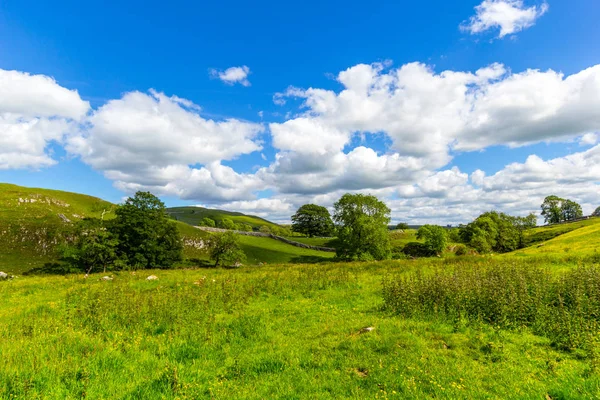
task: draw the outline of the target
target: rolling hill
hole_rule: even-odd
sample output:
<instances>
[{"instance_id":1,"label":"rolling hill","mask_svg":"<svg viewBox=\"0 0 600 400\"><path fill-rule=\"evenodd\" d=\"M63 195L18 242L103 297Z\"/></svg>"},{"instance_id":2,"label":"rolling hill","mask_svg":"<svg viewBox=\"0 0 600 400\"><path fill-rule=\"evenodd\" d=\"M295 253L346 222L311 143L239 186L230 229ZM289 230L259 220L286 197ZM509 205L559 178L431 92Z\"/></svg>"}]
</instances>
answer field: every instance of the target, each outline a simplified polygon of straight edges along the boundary
<instances>
[{"instance_id":1,"label":"rolling hill","mask_svg":"<svg viewBox=\"0 0 600 400\"><path fill-rule=\"evenodd\" d=\"M245 223L250 225L254 228L259 228L262 226L277 227L278 225L260 217L248 215L241 213L215 209L209 209L201 207L190 206L186 207L172 207L167 209L167 212L171 218L195 226L201 225L202 218L210 218L216 221L217 223L221 221L225 218L229 218L235 223Z\"/></svg>"},{"instance_id":2,"label":"rolling hill","mask_svg":"<svg viewBox=\"0 0 600 400\"><path fill-rule=\"evenodd\" d=\"M57 246L68 236L73 223L85 217L92 217L108 219L114 218L114 204L95 197L75 193L46 189L30 188L9 184L0 184L0 270L9 273L22 273L58 260ZM244 222L258 227L262 225L273 226L277 225L263 219L242 214L219 210L200 209L195 207L182 207L169 210L187 217L175 221L184 241L184 261L181 266L198 265L207 265L209 257L203 243L211 234L188 225L201 215L198 210L204 212L203 216L214 218L227 216L237 222ZM240 241L243 249L247 255L249 264L268 263L309 262L321 261L331 258L334 254L324 252L300 248L268 238L254 237L242 237Z\"/></svg>"},{"instance_id":3,"label":"rolling hill","mask_svg":"<svg viewBox=\"0 0 600 400\"><path fill-rule=\"evenodd\" d=\"M592 218L587 220L564 224L555 225L547 227L534 228L528 236L529 238L536 237L549 237L550 239L545 241L537 242L526 248L514 252L511 254L522 255L534 255L567 254L571 253L582 254L591 254L600 251L600 218Z\"/></svg>"}]
</instances>

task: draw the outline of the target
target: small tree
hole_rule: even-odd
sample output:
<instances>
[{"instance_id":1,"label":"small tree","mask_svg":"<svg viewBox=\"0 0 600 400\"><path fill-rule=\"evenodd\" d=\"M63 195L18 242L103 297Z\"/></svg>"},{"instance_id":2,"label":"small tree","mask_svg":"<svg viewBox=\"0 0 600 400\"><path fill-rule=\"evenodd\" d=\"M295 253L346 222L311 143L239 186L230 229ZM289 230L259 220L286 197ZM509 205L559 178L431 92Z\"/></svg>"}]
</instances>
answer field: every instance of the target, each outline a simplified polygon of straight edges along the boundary
<instances>
[{"instance_id":1,"label":"small tree","mask_svg":"<svg viewBox=\"0 0 600 400\"><path fill-rule=\"evenodd\" d=\"M233 232L225 232L221 233L213 234L208 241L208 246L210 257L215 262L215 266L223 265L226 266L234 266L245 261L245 254L241 248L239 242L239 236Z\"/></svg>"},{"instance_id":2,"label":"small tree","mask_svg":"<svg viewBox=\"0 0 600 400\"><path fill-rule=\"evenodd\" d=\"M235 227L235 223L229 218L225 218L221 220L220 225L221 228L229 230L233 230L237 227Z\"/></svg>"},{"instance_id":3,"label":"small tree","mask_svg":"<svg viewBox=\"0 0 600 400\"><path fill-rule=\"evenodd\" d=\"M541 214L544 218L546 223L557 223L561 222L561 204L563 200L557 196L553 195L546 197L543 202L541 206L542 211Z\"/></svg>"},{"instance_id":4,"label":"small tree","mask_svg":"<svg viewBox=\"0 0 600 400\"><path fill-rule=\"evenodd\" d=\"M401 222L396 225L396 229L401 230L406 230L410 229L408 223Z\"/></svg>"},{"instance_id":5,"label":"small tree","mask_svg":"<svg viewBox=\"0 0 600 400\"><path fill-rule=\"evenodd\" d=\"M107 269L112 269L117 262L118 258L117 253L117 247L118 241L103 225L101 220L93 219L84 219L78 223L75 229L72 243L61 248L61 259L77 269L90 273L95 269L103 269L104 273Z\"/></svg>"},{"instance_id":6,"label":"small tree","mask_svg":"<svg viewBox=\"0 0 600 400\"><path fill-rule=\"evenodd\" d=\"M116 218L112 220L108 226L109 232L113 234L118 241L117 250L117 255L130 266L134 268L146 268L169 267L182 259L183 245L176 224L167 218L164 204L155 196L148 192L137 192L134 197L130 197L123 205L118 206L115 212Z\"/></svg>"},{"instance_id":7,"label":"small tree","mask_svg":"<svg viewBox=\"0 0 600 400\"><path fill-rule=\"evenodd\" d=\"M600 217L600 206L598 207L597 207L591 215L595 217Z\"/></svg>"},{"instance_id":8,"label":"small tree","mask_svg":"<svg viewBox=\"0 0 600 400\"><path fill-rule=\"evenodd\" d=\"M390 209L374 196L359 194L344 194L334 205L334 220L337 226L338 238L337 256L342 259L371 260L379 260L391 258L391 245L387 227L390 221Z\"/></svg>"},{"instance_id":9,"label":"small tree","mask_svg":"<svg viewBox=\"0 0 600 400\"><path fill-rule=\"evenodd\" d=\"M261 225L259 229L259 232L267 234L270 234L272 229L265 225Z\"/></svg>"},{"instance_id":10,"label":"small tree","mask_svg":"<svg viewBox=\"0 0 600 400\"><path fill-rule=\"evenodd\" d=\"M202 219L200 223L201 226L210 227L212 228L216 227L216 224L214 220L210 218L206 217Z\"/></svg>"},{"instance_id":11,"label":"small tree","mask_svg":"<svg viewBox=\"0 0 600 400\"><path fill-rule=\"evenodd\" d=\"M425 225L418 229L417 236L418 239L424 239L424 243L434 252L439 255L444 251L447 245L448 239L446 229L436 225Z\"/></svg>"},{"instance_id":12,"label":"small tree","mask_svg":"<svg viewBox=\"0 0 600 400\"><path fill-rule=\"evenodd\" d=\"M334 226L329 211L324 207L313 204L305 204L299 208L295 214L291 217L292 221L292 231L299 233L304 234L310 237L319 236L323 237L330 236L333 232Z\"/></svg>"}]
</instances>

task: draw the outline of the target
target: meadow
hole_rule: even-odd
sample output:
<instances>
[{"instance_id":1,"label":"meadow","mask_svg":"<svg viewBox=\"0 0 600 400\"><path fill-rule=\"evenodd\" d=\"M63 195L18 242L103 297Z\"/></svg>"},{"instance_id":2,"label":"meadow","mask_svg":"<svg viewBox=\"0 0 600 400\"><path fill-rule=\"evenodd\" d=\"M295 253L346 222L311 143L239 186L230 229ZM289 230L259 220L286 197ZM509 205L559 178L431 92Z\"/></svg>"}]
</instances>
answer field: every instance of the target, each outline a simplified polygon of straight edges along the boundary
<instances>
[{"instance_id":1,"label":"meadow","mask_svg":"<svg viewBox=\"0 0 600 400\"><path fill-rule=\"evenodd\" d=\"M358 263L293 264L225 269L217 268L116 272L112 281L101 281L98 274L86 279L81 275L26 277L0 283L0 355L3 367L0 371L0 398L109 398L220 399L297 398L533 398L546 399L600 397L597 348L592 340L583 345L561 346L551 334L526 323L504 324L463 312L459 319L451 311L461 307L440 309L453 298L448 291L445 303L423 303L417 295L401 297L408 307L399 307L401 298L391 302L390 289L409 281L417 294L432 286L442 287L449 274L462 273L464 288L474 283L475 271L513 271L504 277L517 288L547 288L520 283L523 276L513 273L514 265L534 276L543 269L543 282L557 282L574 271L593 266L595 258L553 257L537 258L457 257L449 259L429 259ZM598 288L598 273L586 275L590 287ZM581 286L566 286L568 292L583 294ZM464 290L458 293L475 295L489 292ZM145 280L150 273L159 276L157 281ZM515 305L524 297L514 296ZM500 296L510 303L512 296Z\"/></svg>"}]
</instances>

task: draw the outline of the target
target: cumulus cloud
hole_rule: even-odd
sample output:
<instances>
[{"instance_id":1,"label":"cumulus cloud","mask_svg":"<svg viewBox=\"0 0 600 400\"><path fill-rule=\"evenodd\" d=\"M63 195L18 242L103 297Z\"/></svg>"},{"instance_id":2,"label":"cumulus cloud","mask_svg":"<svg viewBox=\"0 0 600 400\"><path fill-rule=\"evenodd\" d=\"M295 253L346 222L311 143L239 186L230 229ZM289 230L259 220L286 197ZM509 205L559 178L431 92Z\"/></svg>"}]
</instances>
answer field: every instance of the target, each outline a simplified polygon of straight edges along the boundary
<instances>
[{"instance_id":1,"label":"cumulus cloud","mask_svg":"<svg viewBox=\"0 0 600 400\"><path fill-rule=\"evenodd\" d=\"M223 82L228 85L233 85L237 83L247 87L251 85L248 79L248 75L250 74L250 68L244 65L245 66L234 67L230 67L223 71L214 69L209 70L211 76L219 79Z\"/></svg>"},{"instance_id":2,"label":"cumulus cloud","mask_svg":"<svg viewBox=\"0 0 600 400\"><path fill-rule=\"evenodd\" d=\"M56 163L47 150L49 144L53 141L61 142L65 135L76 131L78 122L85 116L89 109L89 103L81 99L77 91L67 89L61 86L53 79L44 75L33 75L17 71L0 70L0 169L37 168L47 167Z\"/></svg>"},{"instance_id":3,"label":"cumulus cloud","mask_svg":"<svg viewBox=\"0 0 600 400\"><path fill-rule=\"evenodd\" d=\"M461 30L475 34L487 31L491 29L499 28L498 38L501 38L521 31L534 25L536 20L547 12L549 8L548 4L545 2L538 6L526 7L522 0L484 0L481 4L475 7L476 14L466 21L460 26Z\"/></svg>"},{"instance_id":4,"label":"cumulus cloud","mask_svg":"<svg viewBox=\"0 0 600 400\"><path fill-rule=\"evenodd\" d=\"M188 100L151 91L149 93L133 92L127 93L120 99L110 101L92 114L88 121L88 129L68 139L67 149L70 153L79 155L84 162L101 171L121 189L129 192L143 188L188 199L234 199L240 196L247 197L254 187L260 187L256 178L237 173L230 168L221 165L220 161L261 150L262 145L258 135L265 129L262 125L233 119L218 121L203 118L199 113L199 107Z\"/></svg>"}]
</instances>

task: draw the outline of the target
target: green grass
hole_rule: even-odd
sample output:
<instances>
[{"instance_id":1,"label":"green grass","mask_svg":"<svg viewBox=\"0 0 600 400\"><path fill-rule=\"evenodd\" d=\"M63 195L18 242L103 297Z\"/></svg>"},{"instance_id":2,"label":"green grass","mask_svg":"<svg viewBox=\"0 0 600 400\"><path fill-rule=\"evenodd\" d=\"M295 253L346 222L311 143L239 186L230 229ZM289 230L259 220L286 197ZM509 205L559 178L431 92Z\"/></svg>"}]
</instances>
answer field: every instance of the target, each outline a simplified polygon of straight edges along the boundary
<instances>
[{"instance_id":1,"label":"green grass","mask_svg":"<svg viewBox=\"0 0 600 400\"><path fill-rule=\"evenodd\" d=\"M266 263L306 263L328 261L334 257L336 253L313 250L294 246L269 238L264 237L240 236L240 240L241 246L247 257L247 263L251 264Z\"/></svg>"},{"instance_id":2,"label":"green grass","mask_svg":"<svg viewBox=\"0 0 600 400\"><path fill-rule=\"evenodd\" d=\"M405 317L383 310L382 280L421 273L434 274L437 269L480 265L501 267L502 259L475 257L457 259L311 265L274 265L234 269L210 269L117 273L111 282L98 281L99 276L27 277L0 283L0 398L57 399L86 397L90 399L187 398L242 399L433 398L456 399L487 398L518 399L586 399L600 396L600 381L595 358L586 353L558 351L545 336L534 335L529 328L503 329L484 323L453 323L432 315L421 317ZM534 264L558 274L581 262L566 263L557 259L551 266L533 258L515 260L524 267ZM358 333L366 325L376 328L369 333ZM151 273L160 278L153 282L144 280Z\"/></svg>"},{"instance_id":3,"label":"green grass","mask_svg":"<svg viewBox=\"0 0 600 400\"><path fill-rule=\"evenodd\" d=\"M539 227L532 229L526 230L524 234L524 241L525 247L533 246L542 242L547 241L562 235L584 227L600 224L600 218L591 218L591 219L568 223L559 224L548 226Z\"/></svg>"},{"instance_id":4,"label":"green grass","mask_svg":"<svg viewBox=\"0 0 600 400\"><path fill-rule=\"evenodd\" d=\"M103 210L114 210L113 204L94 197L74 193L44 189L28 188L7 184L0 184L0 271L13 274L21 274L30 270L43 268L46 263L54 263L58 261L57 244L64 240L72 224L60 218L60 213L73 222L85 217L101 217ZM330 259L334 254L325 252L304 249L286 244L272 239L246 236L241 238L243 250L248 254L248 264L296 262L316 262ZM200 246L210 234L195 228L187 223L179 220L175 222L184 241L184 261L180 266L195 265L197 260L202 264L207 263L209 258L206 249ZM265 225L275 225L267 221L237 213L229 213L216 210L198 209L211 212L216 211L233 219L237 222ZM105 215L105 219L114 218L114 213L109 211ZM188 210L197 208L183 207ZM36 202L29 202L32 198Z\"/></svg>"},{"instance_id":5,"label":"green grass","mask_svg":"<svg viewBox=\"0 0 600 400\"><path fill-rule=\"evenodd\" d=\"M390 235L391 243L393 248L400 248L404 247L407 243L414 242L420 242L424 241L416 238L417 232L418 231L413 229L409 229L404 231L396 230L390 231Z\"/></svg>"},{"instance_id":6,"label":"green grass","mask_svg":"<svg viewBox=\"0 0 600 400\"><path fill-rule=\"evenodd\" d=\"M278 225L259 217L247 215L241 213L222 210L202 208L203 207L175 207L167 209L168 214L173 218L191 225L199 226L203 218L210 218L218 222L225 218L229 218L235 223L245 223L257 228L263 226L274 227L278 227Z\"/></svg>"},{"instance_id":7,"label":"green grass","mask_svg":"<svg viewBox=\"0 0 600 400\"><path fill-rule=\"evenodd\" d=\"M579 228L571 230L552 239L515 252L513 254L522 255L564 254L592 254L600 252L600 218L595 218L588 221Z\"/></svg>"},{"instance_id":8,"label":"green grass","mask_svg":"<svg viewBox=\"0 0 600 400\"><path fill-rule=\"evenodd\" d=\"M56 259L55 249L56 245L68 232L71 224L60 218L59 213L71 221L77 221L84 217L101 217L103 210L108 212L103 216L107 219L114 217L112 204L94 197L61 191L22 187L9 184L0 184L0 270L7 272L15 273L41 266Z\"/></svg>"},{"instance_id":9,"label":"green grass","mask_svg":"<svg viewBox=\"0 0 600 400\"><path fill-rule=\"evenodd\" d=\"M330 238L312 237L314 238L299 236L288 236L287 239L301 243L313 246L326 247L333 248L337 248L338 244L337 238Z\"/></svg>"}]
</instances>

